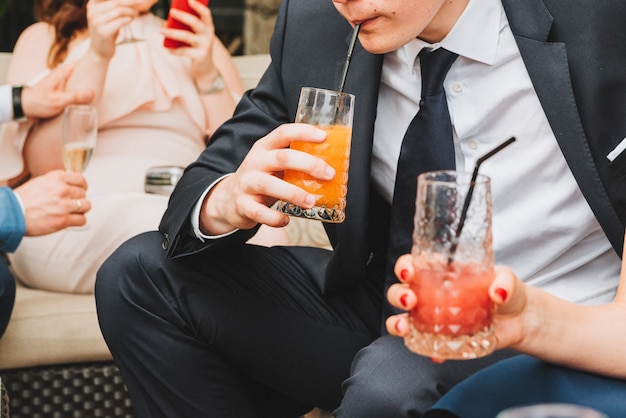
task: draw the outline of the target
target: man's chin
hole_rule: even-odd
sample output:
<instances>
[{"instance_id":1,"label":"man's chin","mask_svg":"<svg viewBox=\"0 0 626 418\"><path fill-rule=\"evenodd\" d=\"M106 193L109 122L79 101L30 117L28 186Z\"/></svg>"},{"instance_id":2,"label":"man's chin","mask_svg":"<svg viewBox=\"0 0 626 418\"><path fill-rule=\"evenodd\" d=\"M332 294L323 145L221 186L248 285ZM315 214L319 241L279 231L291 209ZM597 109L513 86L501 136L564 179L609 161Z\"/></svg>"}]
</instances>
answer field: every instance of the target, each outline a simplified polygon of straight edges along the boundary
<instances>
[{"instance_id":1,"label":"man's chin","mask_svg":"<svg viewBox=\"0 0 626 418\"><path fill-rule=\"evenodd\" d=\"M403 45L398 45L394 44L377 42L369 42L366 40L361 40L360 38L360 42L363 48L370 53L375 54L385 54L396 50Z\"/></svg>"}]
</instances>

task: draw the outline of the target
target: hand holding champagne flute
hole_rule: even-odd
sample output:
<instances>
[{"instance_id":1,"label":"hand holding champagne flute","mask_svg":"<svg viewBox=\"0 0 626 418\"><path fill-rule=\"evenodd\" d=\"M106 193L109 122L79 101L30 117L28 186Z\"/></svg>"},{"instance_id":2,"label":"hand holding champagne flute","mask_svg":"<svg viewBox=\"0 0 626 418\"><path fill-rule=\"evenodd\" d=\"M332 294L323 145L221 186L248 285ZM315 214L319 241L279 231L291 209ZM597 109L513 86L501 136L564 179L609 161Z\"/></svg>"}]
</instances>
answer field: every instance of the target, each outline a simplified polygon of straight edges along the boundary
<instances>
[{"instance_id":1,"label":"hand holding champagne flute","mask_svg":"<svg viewBox=\"0 0 626 418\"><path fill-rule=\"evenodd\" d=\"M94 107L87 105L71 105L65 108L62 119L62 149L64 166L67 171L72 172L83 173L87 167L95 147L98 129L97 116L97 112ZM82 227L76 227L78 230L87 227L87 224ZM81 201L77 200L79 206Z\"/></svg>"},{"instance_id":2,"label":"hand holding champagne flute","mask_svg":"<svg viewBox=\"0 0 626 418\"><path fill-rule=\"evenodd\" d=\"M168 16L166 24L166 28L171 29L183 30L193 34L193 29L187 24L175 18L171 12L172 9L179 10L193 15L199 18L199 14L189 5L189 0L172 0L170 4L170 12L168 12ZM165 36L163 44L165 48L174 49L184 47L197 46L192 43L189 43L182 40L175 39ZM208 8L209 0L198 0L203 5Z\"/></svg>"}]
</instances>

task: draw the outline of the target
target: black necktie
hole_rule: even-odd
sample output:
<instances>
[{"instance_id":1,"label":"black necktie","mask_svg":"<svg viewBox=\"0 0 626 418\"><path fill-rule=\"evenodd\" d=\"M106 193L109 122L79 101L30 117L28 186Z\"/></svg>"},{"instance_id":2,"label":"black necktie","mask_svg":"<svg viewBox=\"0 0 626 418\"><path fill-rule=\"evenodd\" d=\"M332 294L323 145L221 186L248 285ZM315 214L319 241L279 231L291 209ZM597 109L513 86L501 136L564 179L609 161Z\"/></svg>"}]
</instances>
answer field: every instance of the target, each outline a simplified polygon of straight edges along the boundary
<instances>
[{"instance_id":1,"label":"black necktie","mask_svg":"<svg viewBox=\"0 0 626 418\"><path fill-rule=\"evenodd\" d=\"M423 50L419 53L422 79L422 91L419 111L410 124L403 139L397 169L391 213L390 234L387 260L385 289L397 280L393 272L394 264L400 255L410 252L412 244L413 221L415 210L417 176L423 172L455 168L455 157L451 123L443 83L445 76L458 55L442 48L432 51Z\"/></svg>"}]
</instances>

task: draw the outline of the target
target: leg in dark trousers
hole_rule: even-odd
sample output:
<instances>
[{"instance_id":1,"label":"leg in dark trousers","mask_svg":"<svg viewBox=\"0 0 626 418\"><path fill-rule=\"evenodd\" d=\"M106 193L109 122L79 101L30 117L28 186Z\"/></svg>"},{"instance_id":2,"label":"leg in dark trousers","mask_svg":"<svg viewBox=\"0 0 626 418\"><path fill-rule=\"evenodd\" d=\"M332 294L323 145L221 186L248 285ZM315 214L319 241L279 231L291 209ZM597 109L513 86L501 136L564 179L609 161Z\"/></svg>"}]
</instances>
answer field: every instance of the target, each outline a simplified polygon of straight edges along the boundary
<instances>
[{"instance_id":1,"label":"leg in dark trousers","mask_svg":"<svg viewBox=\"0 0 626 418\"><path fill-rule=\"evenodd\" d=\"M336 418L349 418L353 417L366 418L421 417L424 412L454 385L479 370L502 359L517 354L511 350L503 350L479 359L446 361L442 363L434 363L429 358L412 353L405 347L402 339L390 336L383 336L359 352L353 363L351 376L344 384L345 397L339 409L335 411Z\"/></svg>"},{"instance_id":2,"label":"leg in dark trousers","mask_svg":"<svg viewBox=\"0 0 626 418\"><path fill-rule=\"evenodd\" d=\"M0 254L0 337L3 335L9 322L14 305L16 289L15 280L9 269L8 264L3 254Z\"/></svg>"},{"instance_id":3,"label":"leg in dark trousers","mask_svg":"<svg viewBox=\"0 0 626 418\"><path fill-rule=\"evenodd\" d=\"M509 354L501 353L473 361L453 361L437 364L406 350L401 339L388 336L378 338L381 324L382 281L366 280L349 292L323 298L314 282L325 273L329 252L321 249L285 247L266 248L247 245L207 251L178 259L167 259L161 247L162 236L155 232L135 237L119 248L101 267L96 284L96 297L101 328L126 383L139 417L298 417L315 406L334 411L338 417L418 417L448 389L475 371Z\"/></svg>"},{"instance_id":4,"label":"leg in dark trousers","mask_svg":"<svg viewBox=\"0 0 626 418\"><path fill-rule=\"evenodd\" d=\"M96 297L100 326L122 374L139 417L297 417L315 406L330 410L337 407L342 397L341 384L348 376L351 362L357 352L372 341L379 331L383 284L368 284L341 295L322 297L312 277L323 274L330 253L326 250L285 247L266 248L247 245L207 251L180 259L167 259L161 247L162 236L155 231L133 238L118 249L102 266L97 276Z\"/></svg>"}]
</instances>

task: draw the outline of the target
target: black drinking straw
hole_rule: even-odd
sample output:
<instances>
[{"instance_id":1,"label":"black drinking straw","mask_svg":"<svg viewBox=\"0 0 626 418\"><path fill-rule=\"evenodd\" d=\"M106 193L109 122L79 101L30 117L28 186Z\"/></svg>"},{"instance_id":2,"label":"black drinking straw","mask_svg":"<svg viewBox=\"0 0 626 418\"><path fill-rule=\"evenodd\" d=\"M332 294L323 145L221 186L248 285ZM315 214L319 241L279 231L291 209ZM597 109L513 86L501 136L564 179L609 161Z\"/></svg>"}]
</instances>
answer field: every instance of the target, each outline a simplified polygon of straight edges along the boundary
<instances>
[{"instance_id":1,"label":"black drinking straw","mask_svg":"<svg viewBox=\"0 0 626 418\"><path fill-rule=\"evenodd\" d=\"M469 188L462 209L459 223L457 227L455 237L451 246L448 261L449 266L453 261L460 237L466 218L475 185L475 183L480 165L486 160L512 143L516 140L515 137L511 137L503 143L481 157L476 162L472 175Z\"/></svg>"},{"instance_id":2,"label":"black drinking straw","mask_svg":"<svg viewBox=\"0 0 626 418\"><path fill-rule=\"evenodd\" d=\"M343 92L347 76L348 70L351 60L355 44L358 38L358 33L360 28L360 24L355 26L353 31L352 38L351 38L348 50L344 64L341 80L338 92Z\"/></svg>"}]
</instances>

